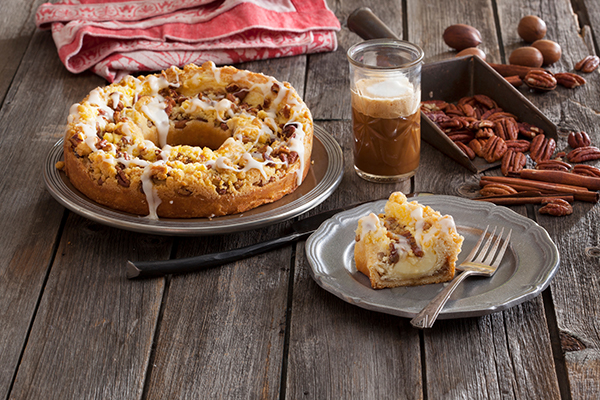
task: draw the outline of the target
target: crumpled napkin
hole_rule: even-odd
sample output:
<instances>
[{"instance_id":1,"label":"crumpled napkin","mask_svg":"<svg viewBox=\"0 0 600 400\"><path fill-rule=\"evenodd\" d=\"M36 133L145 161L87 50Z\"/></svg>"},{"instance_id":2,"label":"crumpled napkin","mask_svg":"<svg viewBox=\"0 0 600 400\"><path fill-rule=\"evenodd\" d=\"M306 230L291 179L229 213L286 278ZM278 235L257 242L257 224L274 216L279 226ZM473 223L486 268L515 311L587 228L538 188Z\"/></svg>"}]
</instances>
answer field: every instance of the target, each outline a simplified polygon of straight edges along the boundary
<instances>
[{"instance_id":1,"label":"crumpled napkin","mask_svg":"<svg viewBox=\"0 0 600 400\"><path fill-rule=\"evenodd\" d=\"M173 65L181 67L190 63L199 64L211 60L218 64L226 64L311 53L333 51L337 48L336 32L341 28L339 22L324 0L153 0L135 1L95 0L64 0L54 4L44 3L36 11L36 25L42 29L51 29L60 59L69 71L76 73L89 69L111 82L133 72L162 70Z\"/></svg>"}]
</instances>

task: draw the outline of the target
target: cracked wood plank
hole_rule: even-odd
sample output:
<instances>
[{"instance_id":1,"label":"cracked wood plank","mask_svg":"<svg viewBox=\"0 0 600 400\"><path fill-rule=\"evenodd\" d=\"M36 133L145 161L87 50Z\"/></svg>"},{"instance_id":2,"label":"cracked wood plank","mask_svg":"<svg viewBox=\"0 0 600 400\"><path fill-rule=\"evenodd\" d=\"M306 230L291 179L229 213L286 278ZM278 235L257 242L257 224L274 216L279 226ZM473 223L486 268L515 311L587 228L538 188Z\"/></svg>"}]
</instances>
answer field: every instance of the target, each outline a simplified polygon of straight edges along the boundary
<instances>
[{"instance_id":1,"label":"cracked wood plank","mask_svg":"<svg viewBox=\"0 0 600 400\"><path fill-rule=\"evenodd\" d=\"M560 398L559 389L555 371L551 344L541 296L505 311L487 316L450 321L438 321L432 329L424 332L424 345L427 397L435 398ZM409 39L423 46L428 60L435 61L454 57L456 53L444 44L442 35L446 27L458 23L466 23L481 31L483 42L479 47L484 50L489 62L501 62L502 52L499 46L498 30L516 29L518 21L513 15L500 14L501 28L495 25L493 2L484 0L472 2L409 2L409 21L428 21L424 23L409 24ZM424 146L422 163L427 166L427 174L417 174L416 185L418 190L457 195L478 182L478 178L428 146ZM515 211L526 212L526 207L515 207Z\"/></svg>"},{"instance_id":2,"label":"cracked wood plank","mask_svg":"<svg viewBox=\"0 0 600 400\"><path fill-rule=\"evenodd\" d=\"M561 393L564 398L600 398L600 388L597 384L600 380L600 336L598 326L600 311L597 300L600 283L597 272L598 259L586 255L585 248L598 245L599 233L597 223L599 210L598 205L576 202L573 214L567 217L555 218L537 214L536 219L549 233L557 245L561 258L561 265L551 285L551 291L559 337L571 336L585 345L587 349L575 349L562 347L562 354L556 354L558 362L565 362L567 377L561 376ZM555 91L541 95L531 92L524 92L557 126L562 133L557 143L557 151L570 149L566 142L566 135L572 130L589 132L593 144L600 144L600 132L596 129L600 122L600 105L597 94L600 89L600 77L597 72L590 74L580 73L588 81L585 85L571 90L559 87ZM554 72L574 72L573 65L590 53L590 32L579 30L579 19L568 1L552 1L530 1L513 7L504 7L504 3L499 4L502 14L508 17L500 20L515 20L527 13L536 14L546 21L548 29L547 38L555 41L562 46L562 59L548 68ZM505 24L502 30L507 51L522 45L509 24ZM600 23L600 10L596 2L586 1L587 13L593 27ZM586 163L598 166L598 162ZM556 347L561 348L563 341Z\"/></svg>"},{"instance_id":3,"label":"cracked wood plank","mask_svg":"<svg viewBox=\"0 0 600 400\"><path fill-rule=\"evenodd\" d=\"M410 328L408 320L384 314L371 312L345 302L319 287L309 274L309 267L304 250L304 244L299 244L296 257L290 327L289 352L285 385L285 397L292 399L352 398L357 399L390 398L419 399L423 397L422 387L419 336L417 331ZM335 53L310 56L306 97L315 118L340 121L318 121L339 141L344 153L344 178L338 190L312 213L358 202L386 198L395 190L411 191L410 182L402 185L385 185L369 183L358 177L353 168L350 99L346 50L361 39L345 27L345 21L351 12L364 4L355 0L328 3L344 26L338 36L339 46ZM373 3L368 6L396 32L402 32L402 15L400 2L384 4Z\"/></svg>"},{"instance_id":4,"label":"cracked wood plank","mask_svg":"<svg viewBox=\"0 0 600 400\"><path fill-rule=\"evenodd\" d=\"M258 256L197 273L172 277L166 297L155 348L155 354L150 367L146 393L146 398L278 398L283 365L288 303L288 288L294 247L290 245ZM256 230L201 238L181 238L178 243L176 257L187 257L245 246L281 236L289 222ZM303 93L306 62L306 55L243 64L237 67L273 76L280 80L290 82L299 92Z\"/></svg>"}]
</instances>

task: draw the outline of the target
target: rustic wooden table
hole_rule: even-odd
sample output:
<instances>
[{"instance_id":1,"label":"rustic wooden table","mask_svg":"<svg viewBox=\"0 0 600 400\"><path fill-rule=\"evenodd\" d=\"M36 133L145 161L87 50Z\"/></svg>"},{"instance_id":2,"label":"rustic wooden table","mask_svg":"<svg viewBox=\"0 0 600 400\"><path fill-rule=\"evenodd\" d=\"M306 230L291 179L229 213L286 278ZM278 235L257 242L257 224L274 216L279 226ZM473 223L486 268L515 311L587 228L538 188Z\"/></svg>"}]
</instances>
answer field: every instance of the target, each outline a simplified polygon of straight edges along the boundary
<instances>
[{"instance_id":1,"label":"rustic wooden table","mask_svg":"<svg viewBox=\"0 0 600 400\"><path fill-rule=\"evenodd\" d=\"M0 197L0 399L306 398L321 399L471 399L490 398L549 399L600 399L600 259L587 255L584 249L600 245L599 205L576 202L572 216L558 218L540 215L533 206L511 207L544 227L558 246L561 258L558 274L543 294L510 309L483 317L438 321L432 330L414 330L407 319L369 311L347 303L321 288L311 279L303 242L239 262L193 274L135 281L125 279L125 260L165 260L230 249L279 236L290 225L289 221L252 232L185 238L137 234L97 224L63 208L46 190L41 172L46 155L64 131L69 107L105 81L90 73L71 75L60 62L49 31L36 31L32 17L42 0L3 0L0 7L0 157L3 161ZM466 23L480 29L488 61L506 62L511 50L522 45L515 29L521 16L536 13L547 22L549 37L562 45L563 57L551 70L571 70L577 61L597 51L600 4L591 0L562 0L384 1L328 1L342 24L337 52L249 63L240 66L292 82L312 110L316 122L332 134L342 147L346 160L343 180L334 194L309 214L360 201L385 197L393 190L413 190L455 195L464 184L476 182L478 178L428 145L423 143L421 165L412 186L368 184L352 171L350 106L346 50L361 39L345 27L346 17L357 7L367 5L401 36L424 47L427 63L455 56L442 42L442 31L451 24ZM590 134L594 143L600 143L599 71L586 75L588 83L574 90L560 88L546 95L519 89L562 130L583 130ZM558 148L566 148L566 138L560 137Z\"/></svg>"}]
</instances>

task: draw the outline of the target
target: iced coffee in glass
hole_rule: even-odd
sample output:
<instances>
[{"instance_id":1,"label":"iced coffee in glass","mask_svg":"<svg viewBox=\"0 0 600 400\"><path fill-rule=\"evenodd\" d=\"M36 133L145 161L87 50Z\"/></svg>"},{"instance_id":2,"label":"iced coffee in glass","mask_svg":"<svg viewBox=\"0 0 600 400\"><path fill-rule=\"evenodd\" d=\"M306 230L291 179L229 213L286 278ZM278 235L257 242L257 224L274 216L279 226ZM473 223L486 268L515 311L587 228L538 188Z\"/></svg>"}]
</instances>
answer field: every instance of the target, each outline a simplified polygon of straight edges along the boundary
<instances>
[{"instance_id":1,"label":"iced coffee in glass","mask_svg":"<svg viewBox=\"0 0 600 400\"><path fill-rule=\"evenodd\" d=\"M405 180L414 175L419 164L420 154L420 86L423 51L417 46L405 41L389 39L379 39L362 42L351 47L347 54L350 64L350 78L354 143L354 167L359 176L369 181L378 182L396 182Z\"/></svg>"}]
</instances>

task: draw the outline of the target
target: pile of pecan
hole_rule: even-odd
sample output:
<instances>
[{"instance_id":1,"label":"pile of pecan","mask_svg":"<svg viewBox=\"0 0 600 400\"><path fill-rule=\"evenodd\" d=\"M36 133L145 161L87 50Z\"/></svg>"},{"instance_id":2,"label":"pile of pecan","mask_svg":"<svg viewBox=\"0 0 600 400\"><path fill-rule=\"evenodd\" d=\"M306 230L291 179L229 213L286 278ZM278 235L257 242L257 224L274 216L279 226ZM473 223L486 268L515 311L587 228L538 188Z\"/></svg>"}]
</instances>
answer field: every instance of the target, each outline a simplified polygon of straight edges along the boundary
<instances>
[{"instance_id":1,"label":"pile of pecan","mask_svg":"<svg viewBox=\"0 0 600 400\"><path fill-rule=\"evenodd\" d=\"M528 203L533 204L543 204L540 212L556 216L571 214L573 210L568 201L572 201L572 196L567 200L558 198L563 194L560 185L553 185L532 196L540 198L522 197L526 191L532 197L530 183L532 169L524 169L528 161L527 153L538 171L559 171L568 175L590 177L600 181L600 169L592 166L578 163L600 159L600 149L592 145L589 135L584 132L569 132L568 144L571 150L556 152L556 143L554 139L546 137L542 129L526 122L519 121L517 117L503 110L490 97L483 95L475 95L462 98L455 104L437 100L424 101L421 105L422 112L442 130L470 159L480 156L490 163L501 161L501 171L504 176L516 178L517 182L489 182L490 177L481 180L481 196L496 199L498 204L512 205ZM584 201L597 201L597 193L587 194ZM568 180L583 181L588 178L567 178ZM543 175L557 174L553 172Z\"/></svg>"},{"instance_id":2,"label":"pile of pecan","mask_svg":"<svg viewBox=\"0 0 600 400\"><path fill-rule=\"evenodd\" d=\"M422 112L433 122L472 160L477 156L484 158L487 162L492 163L502 160L502 171L504 175L517 173L525 167L527 159L525 153L529 152L531 158L537 162L550 159L556 149L556 144L553 138L546 138L542 129L526 122L518 120L516 116L503 110L496 102L486 95L476 95L462 98L455 104L437 100L422 101L421 108Z\"/></svg>"}]
</instances>

